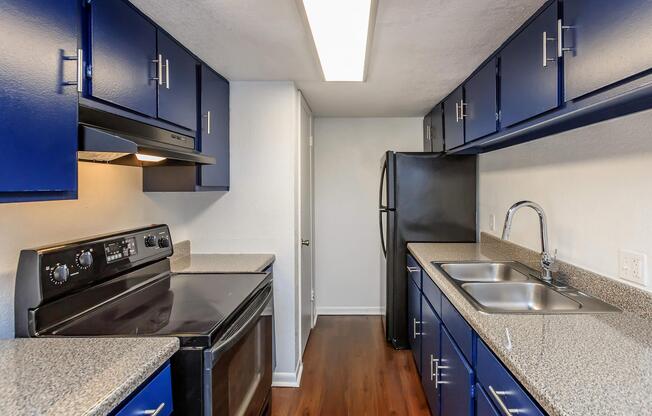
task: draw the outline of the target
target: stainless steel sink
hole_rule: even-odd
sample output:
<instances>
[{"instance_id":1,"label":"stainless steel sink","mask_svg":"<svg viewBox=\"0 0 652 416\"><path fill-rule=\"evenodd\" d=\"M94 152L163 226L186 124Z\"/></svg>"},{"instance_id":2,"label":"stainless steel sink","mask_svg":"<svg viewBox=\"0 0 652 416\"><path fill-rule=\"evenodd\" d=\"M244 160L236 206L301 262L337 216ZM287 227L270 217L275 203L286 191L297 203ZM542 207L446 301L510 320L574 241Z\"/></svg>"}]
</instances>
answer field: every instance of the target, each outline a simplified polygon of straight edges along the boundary
<instances>
[{"instance_id":1,"label":"stainless steel sink","mask_svg":"<svg viewBox=\"0 0 652 416\"><path fill-rule=\"evenodd\" d=\"M506 311L518 312L523 311L566 311L577 310L581 308L581 304L563 295L543 284L532 282L524 282L520 283L508 283L497 285L489 283L464 283L460 287L487 310Z\"/></svg>"},{"instance_id":2,"label":"stainless steel sink","mask_svg":"<svg viewBox=\"0 0 652 416\"><path fill-rule=\"evenodd\" d=\"M455 286L459 291L476 309L488 313L561 314L619 312L619 309L600 300L569 286L561 286L548 283L538 278L540 273L518 262L433 262L434 266L442 272Z\"/></svg>"},{"instance_id":3,"label":"stainless steel sink","mask_svg":"<svg viewBox=\"0 0 652 416\"><path fill-rule=\"evenodd\" d=\"M504 262L491 262L493 263L483 262L472 263L443 263L440 266L449 276L458 281L471 282L485 282L508 281L528 281L528 276L522 272L517 270L512 263Z\"/></svg>"}]
</instances>

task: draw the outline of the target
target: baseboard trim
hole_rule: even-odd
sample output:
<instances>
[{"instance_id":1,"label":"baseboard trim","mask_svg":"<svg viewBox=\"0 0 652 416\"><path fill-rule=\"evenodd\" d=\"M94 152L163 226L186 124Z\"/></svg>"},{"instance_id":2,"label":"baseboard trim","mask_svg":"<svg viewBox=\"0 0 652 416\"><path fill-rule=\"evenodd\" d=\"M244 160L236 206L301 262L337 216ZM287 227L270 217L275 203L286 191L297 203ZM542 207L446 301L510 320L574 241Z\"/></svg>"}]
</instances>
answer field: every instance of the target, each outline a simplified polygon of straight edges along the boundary
<instances>
[{"instance_id":1,"label":"baseboard trim","mask_svg":"<svg viewBox=\"0 0 652 416\"><path fill-rule=\"evenodd\" d=\"M296 388L300 387L300 385L303 369L303 362L300 360L295 371L296 372L274 372L272 380L272 387L291 387Z\"/></svg>"},{"instance_id":2,"label":"baseboard trim","mask_svg":"<svg viewBox=\"0 0 652 416\"><path fill-rule=\"evenodd\" d=\"M317 314L320 315L381 315L382 311L381 307L357 307L324 306L320 307L317 307Z\"/></svg>"}]
</instances>

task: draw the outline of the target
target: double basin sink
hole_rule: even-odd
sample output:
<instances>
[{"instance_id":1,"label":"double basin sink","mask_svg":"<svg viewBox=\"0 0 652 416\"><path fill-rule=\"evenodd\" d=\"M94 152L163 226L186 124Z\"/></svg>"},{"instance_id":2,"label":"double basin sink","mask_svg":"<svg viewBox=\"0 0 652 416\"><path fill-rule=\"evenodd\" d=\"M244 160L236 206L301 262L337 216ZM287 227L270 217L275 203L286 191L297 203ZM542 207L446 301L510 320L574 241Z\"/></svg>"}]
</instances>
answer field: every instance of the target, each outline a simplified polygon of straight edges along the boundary
<instances>
[{"instance_id":1,"label":"double basin sink","mask_svg":"<svg viewBox=\"0 0 652 416\"><path fill-rule=\"evenodd\" d=\"M569 286L548 283L539 278L540 273L518 262L433 262L434 266L440 271L455 285L463 296L478 310L489 313L575 314L580 313L596 313L619 312L619 309Z\"/></svg>"}]
</instances>

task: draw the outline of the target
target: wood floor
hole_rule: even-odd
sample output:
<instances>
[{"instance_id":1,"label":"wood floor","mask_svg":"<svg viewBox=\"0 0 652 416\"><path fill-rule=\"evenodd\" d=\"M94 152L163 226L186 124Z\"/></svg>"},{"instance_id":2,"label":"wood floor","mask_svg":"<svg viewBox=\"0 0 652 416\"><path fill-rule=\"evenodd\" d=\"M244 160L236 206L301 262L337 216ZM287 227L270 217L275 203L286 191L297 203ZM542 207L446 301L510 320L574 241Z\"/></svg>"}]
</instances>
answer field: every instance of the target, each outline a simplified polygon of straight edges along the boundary
<instances>
[{"instance_id":1,"label":"wood floor","mask_svg":"<svg viewBox=\"0 0 652 416\"><path fill-rule=\"evenodd\" d=\"M426 401L410 350L396 351L385 342L380 316L320 316L310 336L303 359L303 374L300 388L272 388L272 416L299 415L326 415L330 416L349 415L429 415Z\"/></svg>"}]
</instances>

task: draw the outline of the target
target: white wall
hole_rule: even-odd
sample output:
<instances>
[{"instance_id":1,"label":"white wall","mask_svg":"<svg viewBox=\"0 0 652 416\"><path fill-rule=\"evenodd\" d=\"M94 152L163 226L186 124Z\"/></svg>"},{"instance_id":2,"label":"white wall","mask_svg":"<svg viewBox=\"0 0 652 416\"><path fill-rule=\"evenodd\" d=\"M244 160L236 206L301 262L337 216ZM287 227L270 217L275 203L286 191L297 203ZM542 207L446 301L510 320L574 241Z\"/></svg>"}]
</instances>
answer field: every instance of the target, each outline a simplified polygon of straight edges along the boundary
<instances>
[{"instance_id":1,"label":"white wall","mask_svg":"<svg viewBox=\"0 0 652 416\"><path fill-rule=\"evenodd\" d=\"M142 189L142 172L141 168L85 163L79 163L79 200L0 204L0 338L12 338L14 334L14 293L15 275L20 249L33 247L91 235L142 226L157 222L167 222L170 226L173 239L177 241L188 237L183 224L182 215L193 215L193 208L185 204L181 194L143 194Z\"/></svg>"},{"instance_id":2,"label":"white wall","mask_svg":"<svg viewBox=\"0 0 652 416\"><path fill-rule=\"evenodd\" d=\"M315 284L317 308L317 313L380 313L380 246L378 216L378 196L381 159L385 150L406 151L422 151L422 118L316 118L314 138L315 178Z\"/></svg>"},{"instance_id":3,"label":"white wall","mask_svg":"<svg viewBox=\"0 0 652 416\"><path fill-rule=\"evenodd\" d=\"M524 199L536 201L543 206L547 214L551 248L559 250L559 258L603 275L618 278L618 249L626 249L647 253L648 261L652 261L652 110L608 121L517 146L481 155L480 160L480 222L482 231L490 231L489 215L496 214L496 236L500 233L503 225L505 212L512 203ZM511 240L536 250L540 249L536 215L529 211L516 214Z\"/></svg>"},{"instance_id":4,"label":"white wall","mask_svg":"<svg viewBox=\"0 0 652 416\"><path fill-rule=\"evenodd\" d=\"M295 268L297 243L295 234L297 155L297 136L298 94L292 82L231 82L230 152L231 162L231 190L227 193L210 193L189 195L193 205L201 208L187 223L188 233L192 239L193 252L254 252L273 253L277 256L274 268L274 298L276 334L276 352L277 364L274 377L289 380L295 372L298 360L296 316L297 276Z\"/></svg>"}]
</instances>

